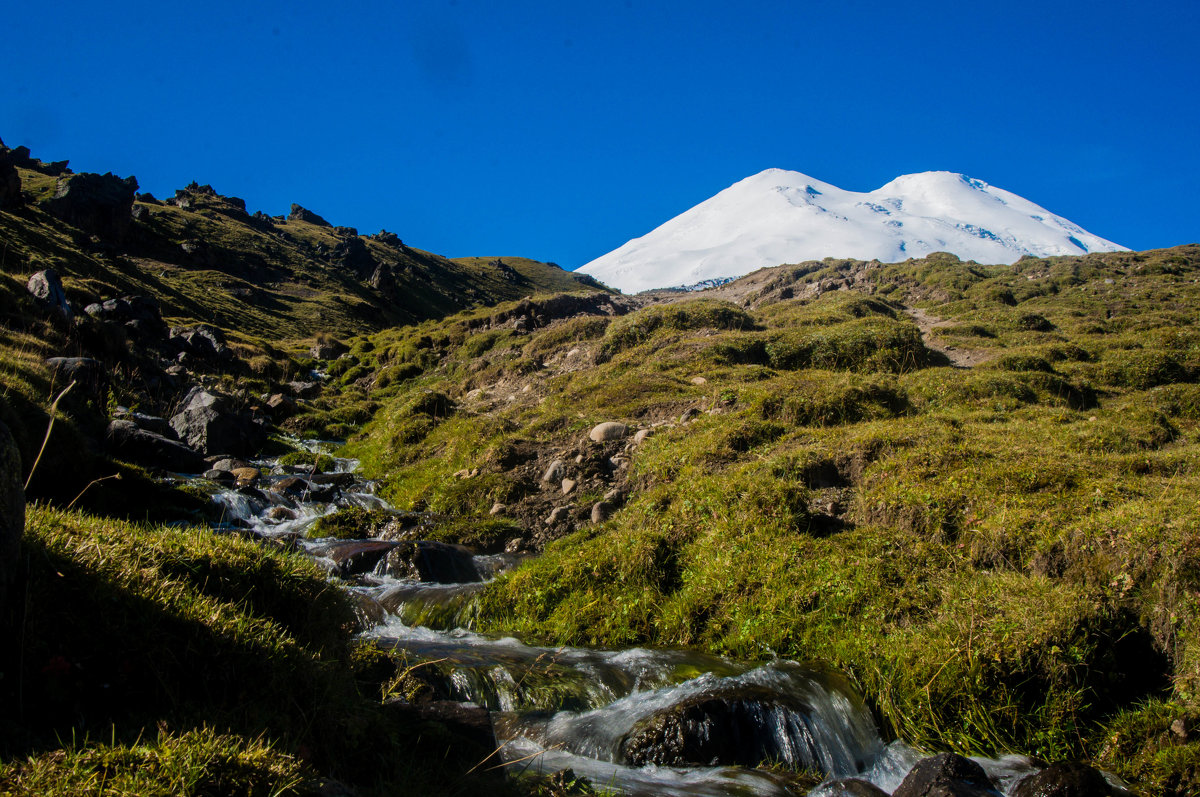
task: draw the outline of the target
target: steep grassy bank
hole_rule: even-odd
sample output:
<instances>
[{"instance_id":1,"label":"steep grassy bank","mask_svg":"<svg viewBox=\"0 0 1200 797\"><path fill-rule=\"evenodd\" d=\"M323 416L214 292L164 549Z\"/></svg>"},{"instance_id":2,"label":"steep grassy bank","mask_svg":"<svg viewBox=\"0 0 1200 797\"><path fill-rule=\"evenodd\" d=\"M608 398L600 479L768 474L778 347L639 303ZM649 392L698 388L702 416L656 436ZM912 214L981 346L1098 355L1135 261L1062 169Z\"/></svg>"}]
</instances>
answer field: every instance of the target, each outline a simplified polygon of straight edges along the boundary
<instances>
[{"instance_id":1,"label":"steep grassy bank","mask_svg":"<svg viewBox=\"0 0 1200 797\"><path fill-rule=\"evenodd\" d=\"M380 687L395 674L394 663L350 642L355 619L347 599L307 557L201 529L172 529L96 519L42 507L31 507L23 553L27 576L23 594L2 621L3 647L0 724L0 794L331 794L323 784L330 776L366 794L470 794L497 784L463 774L490 752L440 725L397 714L382 705Z\"/></svg>"},{"instance_id":2,"label":"steep grassy bank","mask_svg":"<svg viewBox=\"0 0 1200 797\"><path fill-rule=\"evenodd\" d=\"M546 548L544 555L493 585L479 606L479 626L556 642L685 644L750 656L774 654L830 662L851 674L894 732L920 745L991 754L1012 750L1053 758L1085 756L1134 779L1149 793L1188 794L1196 787L1200 747L1193 737L1200 670L1200 530L1195 511L1200 413L1199 246L1154 252L1024 260L1012 267L982 266L939 255L895 266L836 260L768 270L702 296L619 315L585 311L527 331L460 320L365 341L401 359L402 376L381 365L363 390L381 407L351 448L399 504L476 517L465 533L478 545ZM591 443L587 431L604 420L652 431L642 443ZM588 510L602 499L616 510L611 519L592 525ZM557 459L565 481L542 479Z\"/></svg>"}]
</instances>

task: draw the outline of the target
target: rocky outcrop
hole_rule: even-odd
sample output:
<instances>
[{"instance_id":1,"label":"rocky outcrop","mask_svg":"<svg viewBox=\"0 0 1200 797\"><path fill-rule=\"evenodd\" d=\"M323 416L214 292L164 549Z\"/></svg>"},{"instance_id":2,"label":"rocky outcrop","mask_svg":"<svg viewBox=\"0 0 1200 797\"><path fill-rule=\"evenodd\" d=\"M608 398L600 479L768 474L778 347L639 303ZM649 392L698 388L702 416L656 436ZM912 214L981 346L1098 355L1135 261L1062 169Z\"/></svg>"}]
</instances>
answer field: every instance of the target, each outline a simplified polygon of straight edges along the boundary
<instances>
[{"instance_id":1,"label":"rocky outcrop","mask_svg":"<svg viewBox=\"0 0 1200 797\"><path fill-rule=\"evenodd\" d=\"M298 204L293 203L287 216L287 221L301 221L320 226L331 227L332 225L321 216L305 208Z\"/></svg>"},{"instance_id":2,"label":"rocky outcrop","mask_svg":"<svg viewBox=\"0 0 1200 797\"><path fill-rule=\"evenodd\" d=\"M974 761L954 753L942 753L923 759L917 763L893 793L893 797L996 797L1000 795L982 767Z\"/></svg>"},{"instance_id":3,"label":"rocky outcrop","mask_svg":"<svg viewBox=\"0 0 1200 797\"><path fill-rule=\"evenodd\" d=\"M47 312L58 316L69 322L73 321L74 313L67 299L64 287L60 277L54 269L45 269L32 275L27 283L27 290Z\"/></svg>"},{"instance_id":4,"label":"rocky outcrop","mask_svg":"<svg viewBox=\"0 0 1200 797\"><path fill-rule=\"evenodd\" d=\"M121 178L109 173L102 175L91 173L80 173L59 178L54 196L40 203L48 212L66 222L108 241L118 243L124 240L132 221L132 209L138 185L135 177Z\"/></svg>"},{"instance_id":5,"label":"rocky outcrop","mask_svg":"<svg viewBox=\"0 0 1200 797\"><path fill-rule=\"evenodd\" d=\"M0 145L0 209L9 209L22 204L21 183L15 160L8 149Z\"/></svg>"},{"instance_id":6,"label":"rocky outcrop","mask_svg":"<svg viewBox=\"0 0 1200 797\"><path fill-rule=\"evenodd\" d=\"M19 560L19 542L25 526L25 500L23 486L23 470L19 453L8 427L0 421L0 617L4 617L8 602L8 596L16 575L16 570Z\"/></svg>"},{"instance_id":7,"label":"rocky outcrop","mask_svg":"<svg viewBox=\"0 0 1200 797\"><path fill-rule=\"evenodd\" d=\"M207 456L222 454L232 454L236 456L249 456L257 452L265 442L267 436L263 425L247 413L236 411L227 398L198 387L188 393L182 402L180 411L170 419L170 423L182 442Z\"/></svg>"}]
</instances>

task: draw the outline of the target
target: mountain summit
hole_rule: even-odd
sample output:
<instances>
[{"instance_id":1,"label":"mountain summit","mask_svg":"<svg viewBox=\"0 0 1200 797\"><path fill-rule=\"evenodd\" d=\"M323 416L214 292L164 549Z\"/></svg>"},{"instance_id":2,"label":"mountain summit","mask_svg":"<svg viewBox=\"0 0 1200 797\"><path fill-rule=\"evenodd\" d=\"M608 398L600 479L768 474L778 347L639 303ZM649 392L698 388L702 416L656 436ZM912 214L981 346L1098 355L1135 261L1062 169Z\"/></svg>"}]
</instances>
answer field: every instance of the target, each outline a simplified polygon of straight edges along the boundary
<instances>
[{"instance_id":1,"label":"mountain summit","mask_svg":"<svg viewBox=\"0 0 1200 797\"><path fill-rule=\"evenodd\" d=\"M1096 251L1120 251L1126 248L1099 237L1021 197L965 175L941 171L903 175L872 192L847 191L797 172L771 168L742 180L641 237L577 269L625 292L686 285L709 279L741 276L761 267L832 257L896 262L945 250L962 258L990 264L1015 262L1022 256L1078 255Z\"/></svg>"}]
</instances>

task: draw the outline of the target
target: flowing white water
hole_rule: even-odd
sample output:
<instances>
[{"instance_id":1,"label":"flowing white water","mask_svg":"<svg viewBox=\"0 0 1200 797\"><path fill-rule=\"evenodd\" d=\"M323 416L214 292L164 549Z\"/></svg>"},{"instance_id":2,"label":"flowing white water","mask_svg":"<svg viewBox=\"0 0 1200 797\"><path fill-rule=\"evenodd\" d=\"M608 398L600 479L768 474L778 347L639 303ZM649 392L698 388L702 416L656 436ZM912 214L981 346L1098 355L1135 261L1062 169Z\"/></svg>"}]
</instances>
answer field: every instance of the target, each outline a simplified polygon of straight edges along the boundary
<instances>
[{"instance_id":1,"label":"flowing white water","mask_svg":"<svg viewBox=\"0 0 1200 797\"><path fill-rule=\"evenodd\" d=\"M483 583L435 584L386 574L382 551L378 565L346 587L356 601L365 636L396 648L452 699L479 704L491 710L503 758L513 771L553 772L568 768L600 789L634 795L797 795L795 781L776 770L714 765L731 754L834 778L854 775L892 793L922 754L901 742L885 744L863 703L841 677L781 660L752 664L689 651L636 648L616 650L529 646L513 638L491 638L469 631L474 608L473 596L492 578L521 559L505 554L476 556L471 560ZM222 489L214 495L227 520L265 537L294 539L336 574L339 566L327 556L346 543L306 539L306 532L319 517L349 506L391 511L368 481L328 479L310 494L271 490L272 477L257 490ZM997 760L977 759L1006 793L1034 769L1027 758L1012 756ZM335 460L335 473L351 474L357 465L353 460ZM813 797L829 797L837 792L828 784L808 792Z\"/></svg>"}]
</instances>

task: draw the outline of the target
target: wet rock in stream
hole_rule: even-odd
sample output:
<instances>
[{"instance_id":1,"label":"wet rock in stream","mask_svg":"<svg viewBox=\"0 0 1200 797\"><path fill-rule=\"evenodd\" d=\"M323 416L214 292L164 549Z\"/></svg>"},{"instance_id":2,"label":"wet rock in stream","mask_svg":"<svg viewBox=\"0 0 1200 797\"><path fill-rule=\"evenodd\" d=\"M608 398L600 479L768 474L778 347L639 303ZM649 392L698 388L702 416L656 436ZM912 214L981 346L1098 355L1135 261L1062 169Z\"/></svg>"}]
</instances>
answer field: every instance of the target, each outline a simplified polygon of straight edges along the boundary
<instances>
[{"instance_id":1,"label":"wet rock in stream","mask_svg":"<svg viewBox=\"0 0 1200 797\"><path fill-rule=\"evenodd\" d=\"M819 759L810 726L811 707L762 686L743 685L728 694L700 694L670 706L639 721L620 742L620 753L626 763L637 766L651 765L672 766L692 765L711 766L743 765L753 767L768 761L780 761L795 765L811 765Z\"/></svg>"},{"instance_id":2,"label":"wet rock in stream","mask_svg":"<svg viewBox=\"0 0 1200 797\"><path fill-rule=\"evenodd\" d=\"M953 753L941 753L918 761L894 793L892 797L996 797L1000 796L984 769L975 761Z\"/></svg>"},{"instance_id":3,"label":"wet rock in stream","mask_svg":"<svg viewBox=\"0 0 1200 797\"><path fill-rule=\"evenodd\" d=\"M475 565L473 554L463 546L431 541L400 542L387 554L384 567L387 574L397 578L405 578L427 582L449 584L481 582L482 578Z\"/></svg>"}]
</instances>

